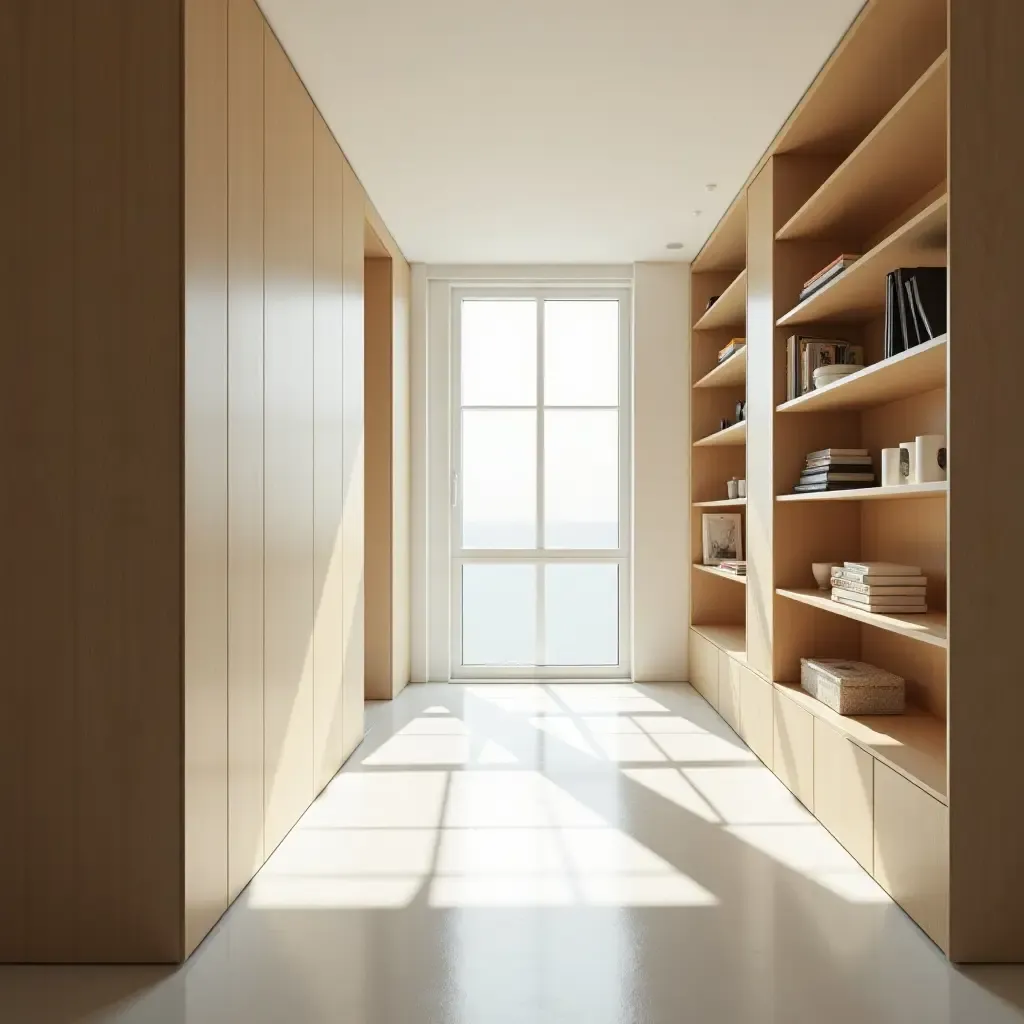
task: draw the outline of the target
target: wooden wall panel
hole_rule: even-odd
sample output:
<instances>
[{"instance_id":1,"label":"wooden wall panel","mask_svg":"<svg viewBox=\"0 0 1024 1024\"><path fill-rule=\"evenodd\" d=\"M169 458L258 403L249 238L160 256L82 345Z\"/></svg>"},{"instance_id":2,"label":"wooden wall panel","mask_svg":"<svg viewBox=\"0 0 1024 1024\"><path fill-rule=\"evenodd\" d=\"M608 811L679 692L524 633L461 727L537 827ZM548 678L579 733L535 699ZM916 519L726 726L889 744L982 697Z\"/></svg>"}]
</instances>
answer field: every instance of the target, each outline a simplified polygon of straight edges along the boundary
<instances>
[{"instance_id":1,"label":"wooden wall panel","mask_svg":"<svg viewBox=\"0 0 1024 1024\"><path fill-rule=\"evenodd\" d=\"M344 431L343 408L344 396L343 375L344 249L343 218L344 159L319 112L314 112L314 440L314 582L315 620L313 640L313 751L314 791L319 792L339 769L344 759L343 700L344 649L343 546L344 477L343 472Z\"/></svg>"},{"instance_id":2,"label":"wooden wall panel","mask_svg":"<svg viewBox=\"0 0 1024 1024\"><path fill-rule=\"evenodd\" d=\"M264 862L263 575L263 516L264 494L263 411L264 389L263 356L264 304L263 290L264 144L263 75L264 21L254 0L228 0L228 567L228 731L229 753L228 812L228 869L229 899L234 899Z\"/></svg>"},{"instance_id":3,"label":"wooden wall panel","mask_svg":"<svg viewBox=\"0 0 1024 1024\"><path fill-rule=\"evenodd\" d=\"M5 476L0 492L0 528L4 537L2 623L4 670L0 678L0 810L7 838L0 842L0 961L73 959L75 948L75 790L74 786L75 726L73 520L74 318L74 198L73 2L41 4L24 1L0 5L0 137L7 141L0 165L0 220L5 226L5 243L0 249L0 301L5 312L0 353L0 459Z\"/></svg>"},{"instance_id":4,"label":"wooden wall panel","mask_svg":"<svg viewBox=\"0 0 1024 1024\"><path fill-rule=\"evenodd\" d=\"M950 950L954 961L1024 961L1024 890L1019 881L1024 855L1024 825L1009 809L1018 806L1024 756L1020 735L1024 698L1019 661L1021 617L1016 582L1024 571L1024 554L1019 529L1024 483L1019 473L1008 469L1007 455L1020 451L1020 381L1024 365L1024 350L1020 345L1020 288L1015 275L1006 273L1024 227L1024 139L1017 130L1024 79L1019 43L1024 35L1024 6L1016 0L949 0L950 51L949 224L950 309L949 378L949 688ZM984 339L985 359L979 359L975 339ZM988 496L999 493L998 507Z\"/></svg>"},{"instance_id":5,"label":"wooden wall panel","mask_svg":"<svg viewBox=\"0 0 1024 1024\"><path fill-rule=\"evenodd\" d=\"M74 779L77 790L77 959L167 962L182 954L182 724L183 492L182 403L182 13L180 0L112 0L75 19L75 229L75 470L76 739ZM211 659L219 657L217 638L211 637ZM211 497L211 516L221 516Z\"/></svg>"},{"instance_id":6,"label":"wooden wall panel","mask_svg":"<svg viewBox=\"0 0 1024 1024\"><path fill-rule=\"evenodd\" d=\"M265 577L265 849L269 855L313 799L312 655L313 593L313 106L291 64L268 26L265 38Z\"/></svg>"},{"instance_id":7,"label":"wooden wall panel","mask_svg":"<svg viewBox=\"0 0 1024 1024\"><path fill-rule=\"evenodd\" d=\"M392 589L391 625L392 647L392 677L391 698L396 697L411 679L411 490L411 414L410 330L411 274L409 265L398 253L392 260L393 303L392 390Z\"/></svg>"},{"instance_id":8,"label":"wooden wall panel","mask_svg":"<svg viewBox=\"0 0 1024 1024\"><path fill-rule=\"evenodd\" d=\"M365 692L366 699L384 700L392 697L393 455L392 408L393 336L392 259L375 257L366 259L364 265L365 367L364 393L365 397Z\"/></svg>"},{"instance_id":9,"label":"wooden wall panel","mask_svg":"<svg viewBox=\"0 0 1024 1024\"><path fill-rule=\"evenodd\" d=\"M365 197L361 184L346 159L344 167L344 437L343 468L345 492L343 540L343 569L345 669L344 680L344 752L347 757L363 737L364 667L364 471L365 452L364 407L364 320L363 297Z\"/></svg>"},{"instance_id":10,"label":"wooden wall panel","mask_svg":"<svg viewBox=\"0 0 1024 1024\"><path fill-rule=\"evenodd\" d=\"M185 505L185 587L184 686L185 726L185 953L192 951L228 906L228 349L227 0L185 0L185 372L184 383Z\"/></svg>"}]
</instances>

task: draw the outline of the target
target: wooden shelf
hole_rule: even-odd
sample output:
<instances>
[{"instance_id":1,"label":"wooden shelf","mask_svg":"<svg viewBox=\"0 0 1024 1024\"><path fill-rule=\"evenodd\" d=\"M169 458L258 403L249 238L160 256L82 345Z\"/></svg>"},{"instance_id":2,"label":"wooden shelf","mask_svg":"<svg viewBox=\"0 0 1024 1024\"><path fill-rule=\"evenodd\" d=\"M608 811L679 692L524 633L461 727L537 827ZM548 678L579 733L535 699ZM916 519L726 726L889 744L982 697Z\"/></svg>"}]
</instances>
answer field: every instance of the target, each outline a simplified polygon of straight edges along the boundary
<instances>
[{"instance_id":1,"label":"wooden shelf","mask_svg":"<svg viewBox=\"0 0 1024 1024\"><path fill-rule=\"evenodd\" d=\"M947 56L944 52L849 156L775 235L780 240L835 237L866 238L876 235L916 201L940 184L945 177Z\"/></svg>"},{"instance_id":2,"label":"wooden shelf","mask_svg":"<svg viewBox=\"0 0 1024 1024\"><path fill-rule=\"evenodd\" d=\"M746 575L737 575L720 569L714 566L708 566L698 563L693 563L693 568L717 577L740 583L745 586L747 581Z\"/></svg>"},{"instance_id":3,"label":"wooden shelf","mask_svg":"<svg viewBox=\"0 0 1024 1024\"><path fill-rule=\"evenodd\" d=\"M820 390L815 390L778 406L777 412L811 412L869 408L941 388L946 385L947 363L947 334L872 365Z\"/></svg>"},{"instance_id":4,"label":"wooden shelf","mask_svg":"<svg viewBox=\"0 0 1024 1024\"><path fill-rule=\"evenodd\" d=\"M812 589L790 589L780 588L775 592L780 596L847 618L916 640L943 648L947 647L946 613L932 612L914 615L888 615L859 610L854 607L831 600L831 592Z\"/></svg>"},{"instance_id":5,"label":"wooden shelf","mask_svg":"<svg viewBox=\"0 0 1024 1024\"><path fill-rule=\"evenodd\" d=\"M947 804L946 729L942 720L920 711L910 710L904 715L841 716L808 694L798 684L776 683L776 688L807 711L845 735L857 745L942 801Z\"/></svg>"},{"instance_id":6,"label":"wooden shelf","mask_svg":"<svg viewBox=\"0 0 1024 1024\"><path fill-rule=\"evenodd\" d=\"M691 271L695 273L720 272L745 266L747 237L746 198L746 190L744 186L735 197L727 210L722 216L692 262Z\"/></svg>"},{"instance_id":7,"label":"wooden shelf","mask_svg":"<svg viewBox=\"0 0 1024 1024\"><path fill-rule=\"evenodd\" d=\"M745 635L745 627L741 625L694 625L692 629L734 659L746 664Z\"/></svg>"},{"instance_id":8,"label":"wooden shelf","mask_svg":"<svg viewBox=\"0 0 1024 1024\"><path fill-rule=\"evenodd\" d=\"M736 446L746 445L746 421L744 420L699 440L693 443L693 447Z\"/></svg>"},{"instance_id":9,"label":"wooden shelf","mask_svg":"<svg viewBox=\"0 0 1024 1024\"><path fill-rule=\"evenodd\" d=\"M723 362L713 369L693 385L694 388L719 388L739 386L746 383L746 345Z\"/></svg>"},{"instance_id":10,"label":"wooden shelf","mask_svg":"<svg viewBox=\"0 0 1024 1024\"><path fill-rule=\"evenodd\" d=\"M943 195L877 245L849 268L820 290L800 303L777 321L777 327L826 322L858 323L883 315L886 301L886 276L893 269L910 266L944 266L946 262L946 236L948 196Z\"/></svg>"},{"instance_id":11,"label":"wooden shelf","mask_svg":"<svg viewBox=\"0 0 1024 1024\"><path fill-rule=\"evenodd\" d=\"M746 289L747 273L744 268L721 294L714 304L706 311L694 325L694 330L707 330L733 327L745 331L746 315Z\"/></svg>"},{"instance_id":12,"label":"wooden shelf","mask_svg":"<svg viewBox=\"0 0 1024 1024\"><path fill-rule=\"evenodd\" d=\"M713 500L714 501L694 502L692 506L703 508L714 508L741 507L746 505L748 499L744 498Z\"/></svg>"},{"instance_id":13,"label":"wooden shelf","mask_svg":"<svg viewBox=\"0 0 1024 1024\"><path fill-rule=\"evenodd\" d=\"M828 492L806 493L781 495L776 498L777 502L842 501L900 500L944 496L948 495L948 481L941 482L860 488Z\"/></svg>"}]
</instances>

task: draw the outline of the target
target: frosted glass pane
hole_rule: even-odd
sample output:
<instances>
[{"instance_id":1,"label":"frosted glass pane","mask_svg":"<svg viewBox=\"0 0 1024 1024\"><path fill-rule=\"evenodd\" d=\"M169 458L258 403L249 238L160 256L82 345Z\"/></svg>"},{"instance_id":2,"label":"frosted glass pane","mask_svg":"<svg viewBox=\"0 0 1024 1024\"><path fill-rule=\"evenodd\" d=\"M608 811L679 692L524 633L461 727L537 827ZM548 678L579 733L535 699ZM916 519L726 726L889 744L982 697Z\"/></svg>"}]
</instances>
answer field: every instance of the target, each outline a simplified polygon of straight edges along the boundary
<instances>
[{"instance_id":1,"label":"frosted glass pane","mask_svg":"<svg viewBox=\"0 0 1024 1024\"><path fill-rule=\"evenodd\" d=\"M468 410L463 413L462 453L462 545L464 549L530 549L537 545L536 504L537 473L536 468L536 412L532 410Z\"/></svg>"},{"instance_id":2,"label":"frosted glass pane","mask_svg":"<svg viewBox=\"0 0 1024 1024\"><path fill-rule=\"evenodd\" d=\"M464 300L461 305L461 339L462 405L528 406L536 404L537 382L537 309L535 300Z\"/></svg>"},{"instance_id":3,"label":"frosted glass pane","mask_svg":"<svg viewBox=\"0 0 1024 1024\"><path fill-rule=\"evenodd\" d=\"M486 564L468 564L463 566L462 621L463 636L462 651L462 665L485 666L527 666L536 664L537 569L536 565Z\"/></svg>"},{"instance_id":4,"label":"frosted glass pane","mask_svg":"<svg viewBox=\"0 0 1024 1024\"><path fill-rule=\"evenodd\" d=\"M613 564L550 564L544 567L545 597L545 664L556 666L602 666L618 664L619 610L618 566Z\"/></svg>"},{"instance_id":5,"label":"frosted glass pane","mask_svg":"<svg viewBox=\"0 0 1024 1024\"><path fill-rule=\"evenodd\" d=\"M617 301L600 300L596 301L547 301L544 308L545 328L545 405L618 405L619 306Z\"/></svg>"},{"instance_id":6,"label":"frosted glass pane","mask_svg":"<svg viewBox=\"0 0 1024 1024\"><path fill-rule=\"evenodd\" d=\"M553 410L545 413L545 547L551 549L617 549L619 541L618 506L618 412L613 410Z\"/></svg>"}]
</instances>

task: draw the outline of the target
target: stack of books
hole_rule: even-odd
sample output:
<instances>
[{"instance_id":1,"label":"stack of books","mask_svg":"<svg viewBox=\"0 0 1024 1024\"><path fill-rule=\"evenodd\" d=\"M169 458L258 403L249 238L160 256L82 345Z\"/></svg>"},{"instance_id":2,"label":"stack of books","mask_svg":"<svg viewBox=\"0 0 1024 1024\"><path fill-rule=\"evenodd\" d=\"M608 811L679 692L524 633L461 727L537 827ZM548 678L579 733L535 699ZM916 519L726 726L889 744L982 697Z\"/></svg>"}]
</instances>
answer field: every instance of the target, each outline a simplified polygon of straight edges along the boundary
<instances>
[{"instance_id":1,"label":"stack of books","mask_svg":"<svg viewBox=\"0 0 1024 1024\"><path fill-rule=\"evenodd\" d=\"M825 366L853 365L862 367L864 363L864 346L833 339L819 339L795 335L787 339L787 399L792 400L814 389L814 371Z\"/></svg>"},{"instance_id":2,"label":"stack of books","mask_svg":"<svg viewBox=\"0 0 1024 1024\"><path fill-rule=\"evenodd\" d=\"M745 338L734 338L723 348L718 352L718 365L722 363L744 349L746 343Z\"/></svg>"},{"instance_id":3,"label":"stack of books","mask_svg":"<svg viewBox=\"0 0 1024 1024\"><path fill-rule=\"evenodd\" d=\"M799 297L801 302L812 295L841 274L850 266L861 258L861 254L844 254L839 256L829 264L806 281Z\"/></svg>"},{"instance_id":4,"label":"stack of books","mask_svg":"<svg viewBox=\"0 0 1024 1024\"><path fill-rule=\"evenodd\" d=\"M832 571L832 600L843 605L881 614L917 614L927 612L927 577L921 573L921 567L880 562L846 563L841 567L834 567Z\"/></svg>"},{"instance_id":5,"label":"stack of books","mask_svg":"<svg viewBox=\"0 0 1024 1024\"><path fill-rule=\"evenodd\" d=\"M871 457L867 449L824 449L808 454L795 493L812 493L874 486L875 474Z\"/></svg>"},{"instance_id":6,"label":"stack of books","mask_svg":"<svg viewBox=\"0 0 1024 1024\"><path fill-rule=\"evenodd\" d=\"M887 275L887 286L884 349L884 356L888 358L946 333L947 285L947 270L941 267L898 268Z\"/></svg>"},{"instance_id":7,"label":"stack of books","mask_svg":"<svg viewBox=\"0 0 1024 1024\"><path fill-rule=\"evenodd\" d=\"M717 568L737 576L746 576L746 560L730 560L718 564Z\"/></svg>"}]
</instances>

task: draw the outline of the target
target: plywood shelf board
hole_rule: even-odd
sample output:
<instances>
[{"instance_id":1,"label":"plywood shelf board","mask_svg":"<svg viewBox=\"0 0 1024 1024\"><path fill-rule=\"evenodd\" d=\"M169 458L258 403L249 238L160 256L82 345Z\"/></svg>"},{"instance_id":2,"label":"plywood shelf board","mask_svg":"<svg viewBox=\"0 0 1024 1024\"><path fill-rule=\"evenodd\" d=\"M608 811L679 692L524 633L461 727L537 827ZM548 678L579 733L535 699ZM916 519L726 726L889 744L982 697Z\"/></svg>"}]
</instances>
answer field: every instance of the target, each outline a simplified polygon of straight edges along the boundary
<instances>
[{"instance_id":1,"label":"plywood shelf board","mask_svg":"<svg viewBox=\"0 0 1024 1024\"><path fill-rule=\"evenodd\" d=\"M724 579L739 583L745 586L747 581L746 576L742 576L727 572L714 566L709 566L698 563L693 563L693 569Z\"/></svg>"},{"instance_id":2,"label":"plywood shelf board","mask_svg":"<svg viewBox=\"0 0 1024 1024\"><path fill-rule=\"evenodd\" d=\"M834 235L869 237L887 224L945 178L947 54L943 53L847 158L775 235L780 241Z\"/></svg>"},{"instance_id":3,"label":"plywood shelf board","mask_svg":"<svg viewBox=\"0 0 1024 1024\"><path fill-rule=\"evenodd\" d=\"M776 593L781 596L839 616L847 618L935 646L947 647L947 622L945 613L935 612L913 615L886 615L860 610L854 607L831 600L830 592L807 589L794 589L778 588Z\"/></svg>"},{"instance_id":4,"label":"plywood shelf board","mask_svg":"<svg viewBox=\"0 0 1024 1024\"><path fill-rule=\"evenodd\" d=\"M945 387L947 379L947 334L871 365L860 371L819 390L815 390L778 406L777 412L810 412L864 409L878 406Z\"/></svg>"},{"instance_id":5,"label":"plywood shelf board","mask_svg":"<svg viewBox=\"0 0 1024 1024\"><path fill-rule=\"evenodd\" d=\"M944 266L946 262L946 233L948 196L944 194L892 233L849 268L820 290L797 305L776 322L779 327L824 322L857 323L876 318L884 313L886 294L886 276L892 270L907 266Z\"/></svg>"},{"instance_id":6,"label":"plywood shelf board","mask_svg":"<svg viewBox=\"0 0 1024 1024\"><path fill-rule=\"evenodd\" d=\"M694 325L694 330L708 330L732 327L745 330L746 312L746 289L747 273L744 268L737 276L722 292L717 300L698 320Z\"/></svg>"},{"instance_id":7,"label":"plywood shelf board","mask_svg":"<svg viewBox=\"0 0 1024 1024\"><path fill-rule=\"evenodd\" d=\"M747 498L737 498L735 499L726 499L698 502L693 503L693 507L708 508L744 507L747 502Z\"/></svg>"},{"instance_id":8,"label":"plywood shelf board","mask_svg":"<svg viewBox=\"0 0 1024 1024\"><path fill-rule=\"evenodd\" d=\"M734 198L728 209L718 222L692 262L691 270L695 273L718 271L741 268L745 265L746 249L746 190L744 186Z\"/></svg>"},{"instance_id":9,"label":"plywood shelf board","mask_svg":"<svg viewBox=\"0 0 1024 1024\"><path fill-rule=\"evenodd\" d=\"M775 683L776 689L805 710L846 736L859 747L900 773L944 803L947 799L946 727L944 720L915 709L909 709L905 715L845 716L838 714L803 690L798 684Z\"/></svg>"},{"instance_id":10,"label":"plywood shelf board","mask_svg":"<svg viewBox=\"0 0 1024 1024\"><path fill-rule=\"evenodd\" d=\"M716 432L695 442L693 447L736 446L746 445L746 420L737 423L725 429Z\"/></svg>"},{"instance_id":11,"label":"plywood shelf board","mask_svg":"<svg viewBox=\"0 0 1024 1024\"><path fill-rule=\"evenodd\" d=\"M745 346L728 358L705 375L692 386L695 388L719 388L739 386L746 383L746 346Z\"/></svg>"},{"instance_id":12,"label":"plywood shelf board","mask_svg":"<svg viewBox=\"0 0 1024 1024\"><path fill-rule=\"evenodd\" d=\"M943 497L948 495L948 482L931 483L870 487L828 492L779 495L776 499L778 502L851 501L896 500L919 499L933 497Z\"/></svg>"},{"instance_id":13,"label":"plywood shelf board","mask_svg":"<svg viewBox=\"0 0 1024 1024\"><path fill-rule=\"evenodd\" d=\"M745 626L737 625L695 625L691 628L738 662L746 663L746 633Z\"/></svg>"}]
</instances>

